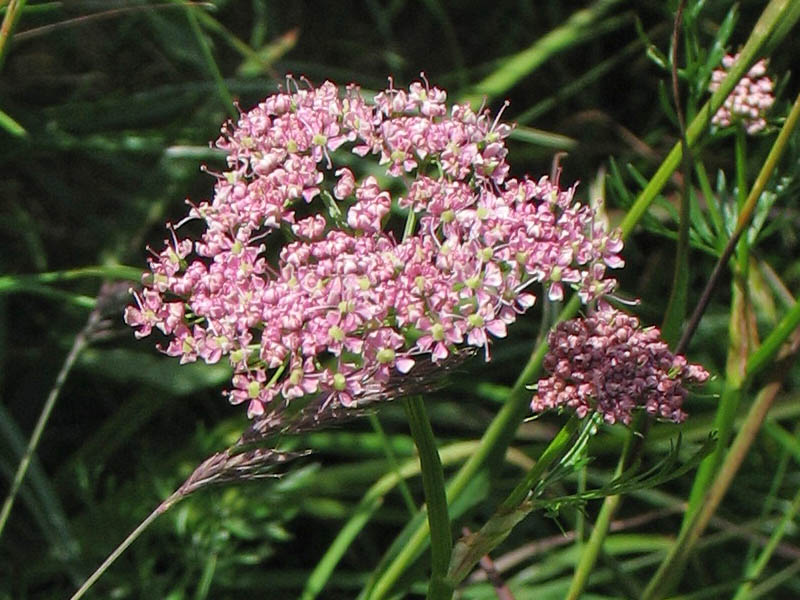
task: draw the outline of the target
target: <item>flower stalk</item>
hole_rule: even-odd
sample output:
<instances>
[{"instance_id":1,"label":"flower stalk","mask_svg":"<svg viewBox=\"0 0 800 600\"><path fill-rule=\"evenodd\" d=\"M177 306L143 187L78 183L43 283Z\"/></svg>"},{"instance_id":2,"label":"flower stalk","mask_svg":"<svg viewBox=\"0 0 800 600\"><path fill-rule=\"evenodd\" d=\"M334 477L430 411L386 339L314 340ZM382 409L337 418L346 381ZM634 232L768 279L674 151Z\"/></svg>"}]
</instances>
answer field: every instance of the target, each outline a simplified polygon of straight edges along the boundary
<instances>
[{"instance_id":1,"label":"flower stalk","mask_svg":"<svg viewBox=\"0 0 800 600\"><path fill-rule=\"evenodd\" d=\"M418 451L425 497L428 522L431 534L431 576L427 596L428 600L448 600L452 597L453 587L446 578L452 547L452 537L441 461L436 445L431 425L421 396L417 395L406 399L404 405L411 432Z\"/></svg>"}]
</instances>

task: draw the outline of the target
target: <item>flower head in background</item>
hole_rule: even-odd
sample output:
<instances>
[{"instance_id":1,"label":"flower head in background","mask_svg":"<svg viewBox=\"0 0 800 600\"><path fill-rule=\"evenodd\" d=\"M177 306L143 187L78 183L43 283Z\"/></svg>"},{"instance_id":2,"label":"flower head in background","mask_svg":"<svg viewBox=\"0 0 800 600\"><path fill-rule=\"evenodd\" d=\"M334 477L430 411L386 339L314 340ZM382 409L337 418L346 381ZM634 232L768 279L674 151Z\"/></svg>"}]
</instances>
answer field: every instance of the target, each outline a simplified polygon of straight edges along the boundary
<instances>
[{"instance_id":1,"label":"flower head in background","mask_svg":"<svg viewBox=\"0 0 800 600\"><path fill-rule=\"evenodd\" d=\"M767 62L765 58L756 63L738 83L732 92L726 99L723 105L712 118L712 123L720 127L726 127L739 122L744 126L748 134L754 134L766 128L765 114L774 102L772 78L766 76ZM709 89L712 93L716 91L732 66L738 58L739 54L733 55L729 54L723 57L722 66L713 71Z\"/></svg>"},{"instance_id":2,"label":"flower head in background","mask_svg":"<svg viewBox=\"0 0 800 600\"><path fill-rule=\"evenodd\" d=\"M390 87L368 102L354 84L343 90L328 81L318 87L288 78L286 91L275 94L224 128L216 145L227 153L227 170L217 176L213 200L191 206L187 219L200 221L204 229L198 239L181 238L172 226L162 251L153 254L135 305L128 308L124 317L139 338L158 328L169 340L163 351L185 362L229 360L234 372L228 396L232 403L247 403L249 416L263 416L299 397L314 396L325 406L357 407L364 398L386 397L388 388L423 362L441 364L473 347L489 353L490 338L505 336L507 326L534 304L533 284L543 285L549 298L558 301L571 286L586 303L613 290L615 281L606 277L606 268L622 267L620 234L608 234L591 209L574 201L574 188L563 190L551 180L509 179L505 142L512 128L466 104L446 108L446 93L423 79L402 90ZM392 211L406 214L405 233L400 240L386 225ZM356 175L381 165L386 176Z\"/></svg>"},{"instance_id":3,"label":"flower head in background","mask_svg":"<svg viewBox=\"0 0 800 600\"><path fill-rule=\"evenodd\" d=\"M709 373L699 365L688 364L684 356L672 354L655 327L641 328L638 319L602 303L592 316L561 322L549 336L550 349L543 366L552 375L538 382L531 406L534 412L557 408L573 408L580 418L592 412L599 413L607 423L630 423L633 410L642 408L650 415L680 423L687 417L681 406L688 393L687 386L702 383L708 379Z\"/></svg>"}]
</instances>

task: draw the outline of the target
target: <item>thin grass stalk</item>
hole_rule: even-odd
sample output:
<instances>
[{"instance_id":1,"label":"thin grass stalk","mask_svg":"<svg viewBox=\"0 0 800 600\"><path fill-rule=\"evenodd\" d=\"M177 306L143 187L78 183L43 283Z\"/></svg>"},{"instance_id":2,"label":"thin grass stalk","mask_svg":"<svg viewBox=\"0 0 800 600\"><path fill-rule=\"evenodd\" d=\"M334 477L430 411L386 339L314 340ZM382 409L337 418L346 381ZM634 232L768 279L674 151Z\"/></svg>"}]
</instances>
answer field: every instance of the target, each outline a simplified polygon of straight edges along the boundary
<instances>
[{"instance_id":1,"label":"thin grass stalk","mask_svg":"<svg viewBox=\"0 0 800 600\"><path fill-rule=\"evenodd\" d=\"M452 547L452 538L442 466L431 425L421 396L417 395L406 399L405 408L411 432L418 450L429 527L431 534L431 576L427 596L428 600L450 600L454 587L447 582L446 578Z\"/></svg>"},{"instance_id":2,"label":"thin grass stalk","mask_svg":"<svg viewBox=\"0 0 800 600\"><path fill-rule=\"evenodd\" d=\"M99 312L96 308L91 313L87 324L76 336L42 408L28 443L18 465L8 493L0 510L0 535L1 537L16 499L42 435L58 399L62 388L77 359L89 343L89 336L94 330L100 318Z\"/></svg>"},{"instance_id":3,"label":"thin grass stalk","mask_svg":"<svg viewBox=\"0 0 800 600\"><path fill-rule=\"evenodd\" d=\"M575 436L581 421L577 416L573 415L557 434L553 438L534 465L521 481L498 508L494 514L479 532L470 536L459 544L467 551L459 553L459 547L452 555L448 572L448 578L454 586L461 582L481 559L503 541L516 523L530 511L529 505L526 501L549 468L568 451L570 444L574 442ZM503 528L497 529L498 521L504 524ZM511 527L505 528L509 523Z\"/></svg>"},{"instance_id":4,"label":"thin grass stalk","mask_svg":"<svg viewBox=\"0 0 800 600\"><path fill-rule=\"evenodd\" d=\"M194 596L195 600L203 600L208 597L211 585L212 584L218 561L218 552L214 552L206 559L198 586Z\"/></svg>"},{"instance_id":5,"label":"thin grass stalk","mask_svg":"<svg viewBox=\"0 0 800 600\"><path fill-rule=\"evenodd\" d=\"M787 445L776 439L781 445L781 453L777 462L769 489L762 504L758 519L759 522L765 522L775 510L775 506L779 498L778 494L785 481L789 465L792 461L793 456L790 449ZM769 437L775 438L774 432L776 427L780 429L784 434L796 439L800 430L796 425L794 434L790 434L785 430L775 423L774 418L769 421L765 422L762 431ZM755 562L758 547L755 541L751 541L748 547L745 563L749 566Z\"/></svg>"},{"instance_id":6,"label":"thin grass stalk","mask_svg":"<svg viewBox=\"0 0 800 600\"><path fill-rule=\"evenodd\" d=\"M733 600L743 600L750 598L750 594L755 580L759 578L774 552L786 533L793 521L800 508L800 490L798 490L791 504L773 531L767 544L764 548L756 561L750 565L746 572L747 581L741 585L734 596Z\"/></svg>"},{"instance_id":7,"label":"thin grass stalk","mask_svg":"<svg viewBox=\"0 0 800 600\"><path fill-rule=\"evenodd\" d=\"M645 590L642 600L658 600L667 596L680 580L688 558L723 498L761 428L765 417L781 387L781 379L785 374L788 364L800 347L800 335L795 334L792 339L791 347L782 358L775 378L758 393L715 478L702 498L698 508L690 517L687 525L683 528ZM782 320L780 325L774 329L765 342L771 350L768 357L771 362L786 339L800 326L800 300ZM755 360L756 353L748 360L742 390L757 375L766 363L765 357ZM780 339L780 345L774 341Z\"/></svg>"},{"instance_id":8,"label":"thin grass stalk","mask_svg":"<svg viewBox=\"0 0 800 600\"><path fill-rule=\"evenodd\" d=\"M0 29L0 71L2 70L15 29L27 0L10 0L6 6L5 13Z\"/></svg>"},{"instance_id":9,"label":"thin grass stalk","mask_svg":"<svg viewBox=\"0 0 800 600\"><path fill-rule=\"evenodd\" d=\"M800 572L800 559L766 579L760 584L752 589L750 597L756 599L765 596L784 583L793 580Z\"/></svg>"},{"instance_id":10,"label":"thin grass stalk","mask_svg":"<svg viewBox=\"0 0 800 600\"><path fill-rule=\"evenodd\" d=\"M589 577L592 572L610 529L611 523L622 500L622 495L606 496L602 504L588 541L583 545L565 600L577 600L582 594ZM629 467L636 443L635 437L643 418L648 418L640 413L637 417L637 423L630 431L626 438L622 453L613 477L617 478Z\"/></svg>"},{"instance_id":11,"label":"thin grass stalk","mask_svg":"<svg viewBox=\"0 0 800 600\"><path fill-rule=\"evenodd\" d=\"M15 34L14 39L21 42L52 34L56 32L95 22L117 18L127 14L175 8L184 8L188 6L202 6L206 8L215 8L211 2L193 2L189 0L172 0L168 3L154 3L131 6L122 6L79 16L72 18L62 18L57 21L29 28ZM40 9L46 12L48 4L53 10L57 10L57 3L39 3L32 5L31 9Z\"/></svg>"},{"instance_id":12,"label":"thin grass stalk","mask_svg":"<svg viewBox=\"0 0 800 600\"><path fill-rule=\"evenodd\" d=\"M140 281L141 277L141 269L122 265L99 265L97 266L83 267L75 269L23 275L8 275L0 276L0 294L24 291L27 284L37 284L44 285L87 278L104 278L117 280Z\"/></svg>"},{"instance_id":13,"label":"thin grass stalk","mask_svg":"<svg viewBox=\"0 0 800 600\"><path fill-rule=\"evenodd\" d=\"M500 506L500 510L510 510L517 507L529 494L532 489L538 484L542 477L555 460L561 456L573 438L573 434L577 431L580 420L574 414L553 438L534 465L528 472L522 480L509 495Z\"/></svg>"},{"instance_id":14,"label":"thin grass stalk","mask_svg":"<svg viewBox=\"0 0 800 600\"><path fill-rule=\"evenodd\" d=\"M409 512L410 516L414 516L418 509L414 501L408 486L405 481L400 475L400 466L394 451L389 440L384 431L377 413L370 413L368 417L374 430L378 435L391 472L393 472L398 475L398 484L399 490Z\"/></svg>"},{"instance_id":15,"label":"thin grass stalk","mask_svg":"<svg viewBox=\"0 0 800 600\"><path fill-rule=\"evenodd\" d=\"M185 6L185 12L192 31L196 39L206 63L206 67L214 82L217 93L229 116L234 119L239 117L233 98L228 89L221 72L213 56L210 46L205 38L195 13L195 7L191 6Z\"/></svg>"},{"instance_id":16,"label":"thin grass stalk","mask_svg":"<svg viewBox=\"0 0 800 600\"><path fill-rule=\"evenodd\" d=\"M723 238L724 227L722 215L721 215L716 197L711 186L705 166L702 160L695 158L694 171L696 174L709 216L715 232L717 241L721 241ZM721 248L716 249L721 250Z\"/></svg>"},{"instance_id":17,"label":"thin grass stalk","mask_svg":"<svg viewBox=\"0 0 800 600\"><path fill-rule=\"evenodd\" d=\"M713 270L679 345L679 349L684 349L695 331L723 269L727 264L744 232L749 225L756 205L775 169L800 118L800 95L798 95L793 106L760 171L753 186L742 205L735 230ZM737 375L731 363L714 425L720 433L718 447L700 466L690 496L688 509L684 527L692 513L697 509L726 448L738 404L741 376ZM744 299L744 288L735 288L734 307L734 315L738 312L737 308ZM731 336L744 335L749 327L743 320L740 330L732 329ZM779 347L790 332L786 331L783 336L772 338ZM748 357L740 357L741 367ZM738 286L744 285L739 278ZM742 259L740 254L738 260L740 265ZM776 353L777 347L770 350ZM760 349L756 354L762 356Z\"/></svg>"},{"instance_id":18,"label":"thin grass stalk","mask_svg":"<svg viewBox=\"0 0 800 600\"><path fill-rule=\"evenodd\" d=\"M234 49L243 57L262 67L265 71L271 67L271 63L261 57L262 56L211 15L201 10L194 14L196 18L207 28L217 33Z\"/></svg>"},{"instance_id":19,"label":"thin grass stalk","mask_svg":"<svg viewBox=\"0 0 800 600\"><path fill-rule=\"evenodd\" d=\"M735 417L738 412L743 394L743 383L748 356L754 349L756 342L752 337L749 322L753 316L753 308L749 298L746 281L743 274L736 272L734 276L728 333L729 339L724 384L714 419L713 429L717 432L717 444L713 452L699 466L689 495L688 504L681 526L686 527L693 515L699 508L710 482L717 471L731 439ZM739 253L740 257L748 255L744 250Z\"/></svg>"},{"instance_id":20,"label":"thin grass stalk","mask_svg":"<svg viewBox=\"0 0 800 600\"><path fill-rule=\"evenodd\" d=\"M764 418L780 388L780 384L772 383L758 394L722 466L716 479L705 496L698 512L693 515L688 524L680 533L657 571L646 587L642 600L659 600L668 596L677 585L682 575L689 556L725 494L746 455L749 448L759 431Z\"/></svg>"},{"instance_id":21,"label":"thin grass stalk","mask_svg":"<svg viewBox=\"0 0 800 600\"><path fill-rule=\"evenodd\" d=\"M678 226L678 236L675 257L675 265L670 295L661 329L663 338L673 349L677 341L686 315L689 275L689 262L690 198L692 183L692 158L688 141L686 137L686 126L683 109L681 103L678 76L677 51L685 1L681 0L677 8L672 35L671 74L672 89L679 126L682 155L681 167L683 178Z\"/></svg>"},{"instance_id":22,"label":"thin grass stalk","mask_svg":"<svg viewBox=\"0 0 800 600\"><path fill-rule=\"evenodd\" d=\"M183 497L177 491L167 499L148 515L103 562L70 598L70 600L79 600L94 584L127 548L162 514L168 510Z\"/></svg>"},{"instance_id":23,"label":"thin grass stalk","mask_svg":"<svg viewBox=\"0 0 800 600\"><path fill-rule=\"evenodd\" d=\"M552 95L538 102L515 117L518 124L527 124L537 119L565 101L578 94L589 85L602 78L621 62L632 59L642 48L644 42L638 37L613 56L604 60L586 72L558 90ZM648 35L657 34L661 26L656 26Z\"/></svg>"},{"instance_id":24,"label":"thin grass stalk","mask_svg":"<svg viewBox=\"0 0 800 600\"><path fill-rule=\"evenodd\" d=\"M572 14L563 25L554 29L540 38L528 48L506 59L500 67L474 86L472 90L462 96L461 100L474 104L479 104L487 97L491 99L503 94L516 84L519 80L533 72L555 54L564 49L574 46L576 41L589 32L596 33L591 27L596 26L600 18L621 0L599 0L587 8L579 10ZM619 19L611 25L617 26Z\"/></svg>"}]
</instances>

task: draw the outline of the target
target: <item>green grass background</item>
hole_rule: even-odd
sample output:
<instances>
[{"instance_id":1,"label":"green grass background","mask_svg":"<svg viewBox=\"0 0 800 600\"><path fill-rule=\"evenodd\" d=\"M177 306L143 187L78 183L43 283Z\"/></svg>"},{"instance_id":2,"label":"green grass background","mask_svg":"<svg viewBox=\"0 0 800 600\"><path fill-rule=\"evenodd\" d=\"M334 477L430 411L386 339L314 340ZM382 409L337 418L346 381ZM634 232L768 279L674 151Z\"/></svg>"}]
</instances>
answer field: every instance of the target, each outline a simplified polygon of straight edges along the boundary
<instances>
[{"instance_id":1,"label":"green grass background","mask_svg":"<svg viewBox=\"0 0 800 600\"><path fill-rule=\"evenodd\" d=\"M155 351L151 340L137 341L121 321L127 278L145 266L146 244L161 245L164 222L185 214L184 198L208 199L214 181L199 168L220 169L220 155L209 148L222 122L236 114L232 98L245 110L276 90L286 74L381 90L390 75L402 86L424 71L431 83L446 88L452 100L485 98L494 111L510 100L503 119L521 124L510 144L513 174L547 175L555 153L564 151L562 183L580 180L579 196L605 196L610 220L619 222L626 194L605 179L616 166L628 191L634 195L679 137L669 91L669 73L653 59L668 52L674 6L659 1L527 2L389 1L334 2L246 0L201 3L88 1L27 3L6 51L0 82L0 490L7 490L21 453L104 281L123 283L105 313L103 335L92 338L67 375L0 541L0 598L67 598L119 542L207 456L233 442L247 424L241 407L230 407L220 394L230 376L224 367L182 366ZM89 598L294 598L370 486L392 470L386 447L403 463L415 452L401 405L388 404L372 419L362 419L301 436L292 443L314 451L278 478L201 491L159 519L97 583ZM768 419L688 568L682 592L695 594L742 579L746 560L762 547L800 484L798 371L791 370ZM687 476L658 489L638 492L626 500L585 597L636 597L676 533L692 479ZM495 343L490 365L478 356L427 400L434 431L442 447L477 440L499 408L540 333L540 307L515 325L509 338ZM581 512L571 507L555 518L538 512L524 521L494 555L519 598L563 598L580 548L569 537L585 526ZM795 136L779 176L785 179L753 253L753 319L767 333L793 299L775 289L798 290L798 141ZM667 306L675 248L672 214L680 196L674 179L644 224L627 242L621 292L643 301L635 309L645 323L658 325ZM648 439L643 461L657 462L680 430L689 442L703 441L711 429L726 360L730 307L727 276L691 347L690 357L719 376L687 406L692 418L682 427L657 423ZM409 516L408 499L394 486L345 553L320 598L354 598ZM565 420L555 414L522 425L503 471L476 483L460 522L477 530ZM610 480L625 435L622 428L610 427L595 438L586 477L591 486ZM800 42L790 36L772 56L771 71L781 74L775 115L785 115L795 93ZM733 138L718 135L700 149L713 185L732 190L734 174ZM694 40L711 45L732 4L709 0L694 23ZM695 236L688 292L691 308L714 263L714 249ZM791 523L763 576L779 575L800 560L800 537ZM759 2L741 2L728 45L743 44L762 8ZM750 140L745 175L752 181L771 143L769 136ZM406 575L400 597L424 593L425 558ZM789 573L765 597L800 597L800 579ZM463 598L496 598L490 585L471 580L459 592ZM704 101L695 80L683 83L689 104ZM411 501L422 504L420 478L410 478ZM454 452L447 474L467 457ZM590 502L584 509L592 519L600 503Z\"/></svg>"}]
</instances>

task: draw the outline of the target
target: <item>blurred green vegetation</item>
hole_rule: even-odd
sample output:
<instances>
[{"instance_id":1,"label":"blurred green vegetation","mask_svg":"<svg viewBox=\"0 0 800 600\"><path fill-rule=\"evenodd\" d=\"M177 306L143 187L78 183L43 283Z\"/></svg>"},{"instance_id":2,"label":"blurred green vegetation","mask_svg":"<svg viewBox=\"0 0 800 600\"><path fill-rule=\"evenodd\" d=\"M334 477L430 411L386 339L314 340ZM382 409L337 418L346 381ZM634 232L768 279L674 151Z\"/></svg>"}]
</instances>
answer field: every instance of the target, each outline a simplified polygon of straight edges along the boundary
<instances>
[{"instance_id":1,"label":"blurred green vegetation","mask_svg":"<svg viewBox=\"0 0 800 600\"><path fill-rule=\"evenodd\" d=\"M487 100L495 111L509 98L503 119L522 123L510 144L514 174L548 174L555 153L564 150L562 182L582 181L578 195L603 195L613 224L680 136L669 91L669 72L657 63L668 54L674 6L656 0L628 3L619 0L473 3L438 0L337 2L75 0L25 3L7 48L0 78L0 485L3 497L68 352L85 326L103 281L121 283L64 382L0 541L0 598L67 598L118 543L207 456L228 446L247 425L243 410L220 397L230 374L222 367L183 365L158 353L150 340L136 341L121 319L126 287L145 264L147 244L158 245L165 235L163 222L182 218L185 198L208 199L214 181L199 167L220 168L220 154L209 147L225 120L237 114L232 99L245 110L277 89L286 74L382 89L388 76L404 84L424 72L433 84L446 88L451 99ZM356 509L375 502L319 597L354 599L409 516L407 502L394 483L365 496L373 485L393 471L386 445L403 465L415 452L401 405L388 404L378 413L383 435L365 418L301 436L291 443L314 452L288 466L281 477L199 492L159 519L97 583L88 598L298 598L310 575ZM795 367L693 561L682 592L730 583L719 595L729 597L800 486L798 432L800 372ZM542 328L539 307L495 344L489 366L478 356L426 401L435 433L445 451L447 475L469 456L458 443L477 441L505 398ZM764 335L779 321L800 285L799 239L800 140L796 134L760 208L761 230L753 233L749 287L757 329ZM636 597L677 531L693 478L683 477L655 490L635 493L625 502L585 598ZM555 518L536 512L521 523L493 556L517 598L562 598L581 548L570 540L584 516L571 507ZM621 293L643 301L635 309L645 323L659 324L669 298L680 178L675 176L626 247ZM707 438L723 384L730 310L726 278L701 324L689 355L718 376L687 406L692 418L683 426L656 424L648 437L643 462L656 465L680 429L689 452ZM463 525L478 529L565 420L555 414L522 424L503 471L477 479L457 512ZM698 4L692 39L710 46L724 29L730 51L745 41L763 3L708 1ZM718 135L704 140L699 151L719 205L734 205L737 191L732 136ZM721 231L694 220L688 297L692 308L721 248ZM790 35L772 55L769 70L778 75L779 95L772 115L785 115L798 87L790 70L800 63L800 37ZM625 431L611 426L593 440L587 478L598 485L611 479ZM778 578L800 560L800 537L791 523L761 579ZM746 175L752 183L774 136L750 139ZM694 109L705 100L702 68L681 81ZM410 597L422 597L427 563L423 561L400 582ZM800 597L800 577L788 573L764 597ZM459 592L462 598L495 598L495 590L478 576ZM411 476L407 482L416 505L422 504L421 481ZM1 3L4 15L17 3ZM592 519L598 503L585 506Z\"/></svg>"}]
</instances>

